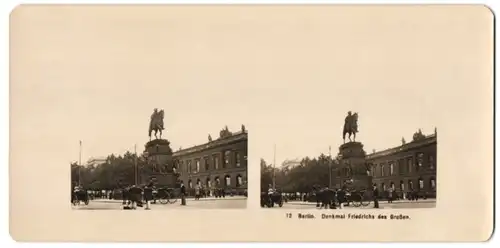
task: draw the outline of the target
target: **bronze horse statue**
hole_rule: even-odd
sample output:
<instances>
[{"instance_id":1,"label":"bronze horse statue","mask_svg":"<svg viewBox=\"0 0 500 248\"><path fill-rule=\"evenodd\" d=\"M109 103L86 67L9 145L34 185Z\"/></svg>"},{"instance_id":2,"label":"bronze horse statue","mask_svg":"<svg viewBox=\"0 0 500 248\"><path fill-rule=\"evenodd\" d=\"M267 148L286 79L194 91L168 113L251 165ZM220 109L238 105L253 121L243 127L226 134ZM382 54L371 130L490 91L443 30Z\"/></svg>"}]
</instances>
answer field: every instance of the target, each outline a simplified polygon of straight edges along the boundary
<instances>
[{"instance_id":1,"label":"bronze horse statue","mask_svg":"<svg viewBox=\"0 0 500 248\"><path fill-rule=\"evenodd\" d=\"M157 112L156 108L155 111L152 116L151 119L149 127L149 137L151 141L151 137L152 131L156 132L154 134L156 139L160 138L161 140L162 131L164 130L163 123L164 114L164 110L161 110ZM159 132L159 137L158 135Z\"/></svg>"},{"instance_id":2,"label":"bronze horse statue","mask_svg":"<svg viewBox=\"0 0 500 248\"><path fill-rule=\"evenodd\" d=\"M347 117L346 117L344 126L343 131L343 139L345 144L346 133L347 134L349 134L348 139L349 137L349 141L355 141L356 137L356 133L358 132L358 128L357 124L358 118L358 113L351 114L350 110ZM351 136L353 136L353 139L351 139Z\"/></svg>"}]
</instances>

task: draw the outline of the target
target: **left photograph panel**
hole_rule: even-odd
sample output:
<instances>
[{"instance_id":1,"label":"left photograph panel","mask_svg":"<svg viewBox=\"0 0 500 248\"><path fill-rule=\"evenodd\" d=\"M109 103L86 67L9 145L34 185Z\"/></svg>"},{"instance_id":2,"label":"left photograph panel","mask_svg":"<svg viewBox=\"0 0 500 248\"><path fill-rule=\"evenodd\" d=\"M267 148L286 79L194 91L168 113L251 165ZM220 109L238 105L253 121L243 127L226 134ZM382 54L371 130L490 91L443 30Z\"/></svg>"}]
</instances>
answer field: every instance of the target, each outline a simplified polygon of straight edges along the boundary
<instances>
[{"instance_id":1,"label":"left photograph panel","mask_svg":"<svg viewBox=\"0 0 500 248\"><path fill-rule=\"evenodd\" d=\"M187 209L222 208L246 208L247 196L247 150L248 132L243 124L237 131L232 131L226 126L219 131L218 136L214 137L209 134L205 143L184 148L179 144L172 144L165 132L164 117L165 111L155 108L149 121L149 138L145 136L145 144L136 144L122 154L110 154L102 156L97 156L103 154L88 154L84 157L85 145L84 141L79 140L79 160L71 163L71 202L73 210L111 210L115 209L132 210L162 210L183 208Z\"/></svg>"}]
</instances>

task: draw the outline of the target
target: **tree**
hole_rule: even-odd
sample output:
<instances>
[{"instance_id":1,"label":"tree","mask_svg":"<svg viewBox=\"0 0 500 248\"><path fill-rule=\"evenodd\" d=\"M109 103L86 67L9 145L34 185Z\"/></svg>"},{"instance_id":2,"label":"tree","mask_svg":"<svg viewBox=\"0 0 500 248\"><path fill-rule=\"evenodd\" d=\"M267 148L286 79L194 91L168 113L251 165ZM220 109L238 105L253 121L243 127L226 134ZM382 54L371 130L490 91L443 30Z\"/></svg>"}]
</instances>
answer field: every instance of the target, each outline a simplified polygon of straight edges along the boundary
<instances>
[{"instance_id":1,"label":"tree","mask_svg":"<svg viewBox=\"0 0 500 248\"><path fill-rule=\"evenodd\" d=\"M129 152L127 152L123 155L116 156L113 154L109 155L104 163L96 166L80 166L75 162L71 163L71 180L73 185L80 183L87 188L100 190L103 189L112 189L126 185L131 185L135 183L135 163L136 155ZM145 167L145 160L138 157L137 159L138 167Z\"/></svg>"},{"instance_id":2,"label":"tree","mask_svg":"<svg viewBox=\"0 0 500 248\"><path fill-rule=\"evenodd\" d=\"M291 168L276 168L275 177L276 186L286 192L309 192L314 185L323 186L329 186L330 168L330 162L332 167L336 165L336 162L329 157L321 153L317 158L313 158L305 157L298 166ZM268 184L272 184L272 175L273 169L265 163L265 161L261 160L261 187L267 187Z\"/></svg>"},{"instance_id":3,"label":"tree","mask_svg":"<svg viewBox=\"0 0 500 248\"><path fill-rule=\"evenodd\" d=\"M261 159L260 163L261 173L261 191L266 191L268 187L268 185L272 185L273 179L273 168L269 165L268 165L264 159Z\"/></svg>"}]
</instances>

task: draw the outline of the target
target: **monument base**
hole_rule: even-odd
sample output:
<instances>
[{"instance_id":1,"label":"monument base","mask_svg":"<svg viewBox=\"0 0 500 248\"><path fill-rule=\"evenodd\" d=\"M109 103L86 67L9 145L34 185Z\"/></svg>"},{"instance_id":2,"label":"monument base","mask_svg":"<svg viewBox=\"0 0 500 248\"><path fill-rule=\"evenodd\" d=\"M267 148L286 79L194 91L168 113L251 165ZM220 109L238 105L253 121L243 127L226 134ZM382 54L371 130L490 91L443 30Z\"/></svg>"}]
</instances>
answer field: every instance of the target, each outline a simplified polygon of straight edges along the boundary
<instances>
[{"instance_id":1,"label":"monument base","mask_svg":"<svg viewBox=\"0 0 500 248\"><path fill-rule=\"evenodd\" d=\"M359 142L347 142L349 143L342 144L339 148L339 156L341 159L341 163L343 166L348 168L349 174L347 178L341 182L341 186L345 185L354 190L359 191L371 190L372 186L372 177L369 173L369 169L366 164L366 153L363 148L363 144Z\"/></svg>"},{"instance_id":2,"label":"monument base","mask_svg":"<svg viewBox=\"0 0 500 248\"><path fill-rule=\"evenodd\" d=\"M146 184L153 181L157 187L164 187L173 188L177 186L178 175L173 172L174 165L174 161L172 155L173 153L168 140L164 139L156 139L150 141L146 143L145 147L145 151L147 155L147 163L148 169L141 173L141 183Z\"/></svg>"}]
</instances>

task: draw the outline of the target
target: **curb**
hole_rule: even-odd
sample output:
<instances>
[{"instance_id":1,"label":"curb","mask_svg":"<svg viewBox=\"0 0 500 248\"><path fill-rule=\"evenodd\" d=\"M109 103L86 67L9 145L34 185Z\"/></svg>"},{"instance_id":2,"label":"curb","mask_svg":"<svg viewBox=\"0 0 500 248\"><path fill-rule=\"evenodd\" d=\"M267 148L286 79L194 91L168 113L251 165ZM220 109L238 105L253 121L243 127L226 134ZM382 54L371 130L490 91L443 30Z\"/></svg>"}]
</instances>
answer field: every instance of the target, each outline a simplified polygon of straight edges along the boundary
<instances>
[{"instance_id":1,"label":"curb","mask_svg":"<svg viewBox=\"0 0 500 248\"><path fill-rule=\"evenodd\" d=\"M387 203L387 201L379 201L379 204L395 204L412 203L436 203L436 200L420 200L418 201L395 201L391 203ZM286 204L297 205L316 205L316 203L314 202L290 202L290 201ZM373 202L372 200L371 202Z\"/></svg>"},{"instance_id":2,"label":"curb","mask_svg":"<svg viewBox=\"0 0 500 248\"><path fill-rule=\"evenodd\" d=\"M247 198L225 198L218 199L220 198L214 199L204 199L196 200L193 198L188 198L185 200L190 201L211 201L228 200L246 200ZM110 203L121 203L124 201L120 200L104 200L98 199L96 200L91 200L91 202L95 202ZM178 198L177 201L180 201L180 198ZM161 203L157 203L157 205L160 204L161 206Z\"/></svg>"}]
</instances>

